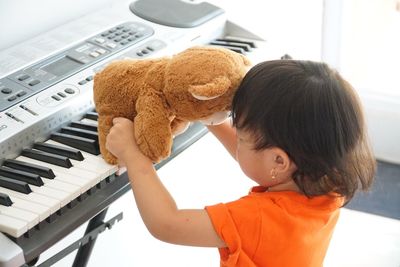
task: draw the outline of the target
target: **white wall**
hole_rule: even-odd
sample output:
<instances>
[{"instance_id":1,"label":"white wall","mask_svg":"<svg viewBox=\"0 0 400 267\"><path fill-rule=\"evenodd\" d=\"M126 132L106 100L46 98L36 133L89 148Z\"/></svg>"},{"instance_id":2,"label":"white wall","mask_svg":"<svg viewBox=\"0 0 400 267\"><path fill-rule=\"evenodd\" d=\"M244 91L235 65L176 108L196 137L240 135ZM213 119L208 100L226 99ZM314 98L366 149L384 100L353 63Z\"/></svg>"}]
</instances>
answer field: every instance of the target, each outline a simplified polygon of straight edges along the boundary
<instances>
[{"instance_id":1,"label":"white wall","mask_svg":"<svg viewBox=\"0 0 400 267\"><path fill-rule=\"evenodd\" d=\"M0 31L1 35L0 42L0 51L20 42L36 36L41 33L48 31L67 22L85 15L96 10L104 8L112 2L122 0L86 0L82 1L78 0L0 0Z\"/></svg>"},{"instance_id":2,"label":"white wall","mask_svg":"<svg viewBox=\"0 0 400 267\"><path fill-rule=\"evenodd\" d=\"M361 98L365 110L370 136L376 157L381 160L400 164L400 144L399 140L400 134L400 0L325 0L323 33L322 59L338 69L345 78L354 86Z\"/></svg>"}]
</instances>

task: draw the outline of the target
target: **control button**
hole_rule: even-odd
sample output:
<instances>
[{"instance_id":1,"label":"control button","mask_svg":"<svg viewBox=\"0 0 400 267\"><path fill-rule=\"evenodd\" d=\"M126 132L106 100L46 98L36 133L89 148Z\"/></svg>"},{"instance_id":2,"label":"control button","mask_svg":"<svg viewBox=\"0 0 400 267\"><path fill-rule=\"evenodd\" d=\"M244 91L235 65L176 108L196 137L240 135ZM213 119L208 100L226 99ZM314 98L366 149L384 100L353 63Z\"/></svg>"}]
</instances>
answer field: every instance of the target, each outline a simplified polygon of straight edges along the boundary
<instances>
[{"instance_id":1,"label":"control button","mask_svg":"<svg viewBox=\"0 0 400 267\"><path fill-rule=\"evenodd\" d=\"M118 42L122 40L122 38L118 37L113 40L116 42Z\"/></svg>"},{"instance_id":2,"label":"control button","mask_svg":"<svg viewBox=\"0 0 400 267\"><path fill-rule=\"evenodd\" d=\"M96 52L91 52L89 55L95 58L99 56L100 54Z\"/></svg>"},{"instance_id":3,"label":"control button","mask_svg":"<svg viewBox=\"0 0 400 267\"><path fill-rule=\"evenodd\" d=\"M54 95L51 97L57 101L60 101L61 100L60 97L56 96L58 95Z\"/></svg>"},{"instance_id":4,"label":"control button","mask_svg":"<svg viewBox=\"0 0 400 267\"><path fill-rule=\"evenodd\" d=\"M155 51L154 50L152 47L148 46L146 48L151 51Z\"/></svg>"},{"instance_id":5,"label":"control button","mask_svg":"<svg viewBox=\"0 0 400 267\"><path fill-rule=\"evenodd\" d=\"M125 28L121 31L125 32L129 32L131 30L129 28Z\"/></svg>"},{"instance_id":6,"label":"control button","mask_svg":"<svg viewBox=\"0 0 400 267\"><path fill-rule=\"evenodd\" d=\"M20 81L23 81L29 78L30 78L30 76L26 74L25 74L21 76L20 75L17 79Z\"/></svg>"},{"instance_id":7,"label":"control button","mask_svg":"<svg viewBox=\"0 0 400 267\"><path fill-rule=\"evenodd\" d=\"M110 34L110 32L105 32L100 35L103 37L104 37Z\"/></svg>"},{"instance_id":8,"label":"control button","mask_svg":"<svg viewBox=\"0 0 400 267\"><path fill-rule=\"evenodd\" d=\"M133 41L137 39L135 37L131 37L127 39L129 40L127 41Z\"/></svg>"},{"instance_id":9,"label":"control button","mask_svg":"<svg viewBox=\"0 0 400 267\"><path fill-rule=\"evenodd\" d=\"M23 96L27 94L26 91L21 91L19 92L18 92L17 96L19 97Z\"/></svg>"},{"instance_id":10,"label":"control button","mask_svg":"<svg viewBox=\"0 0 400 267\"><path fill-rule=\"evenodd\" d=\"M39 84L41 82L38 80L34 80L28 83L31 87L32 86Z\"/></svg>"},{"instance_id":11,"label":"control button","mask_svg":"<svg viewBox=\"0 0 400 267\"><path fill-rule=\"evenodd\" d=\"M86 79L86 81L92 81L93 80L93 76L88 76Z\"/></svg>"},{"instance_id":12,"label":"control button","mask_svg":"<svg viewBox=\"0 0 400 267\"><path fill-rule=\"evenodd\" d=\"M141 57L144 55L140 52L137 52L136 54Z\"/></svg>"},{"instance_id":13,"label":"control button","mask_svg":"<svg viewBox=\"0 0 400 267\"><path fill-rule=\"evenodd\" d=\"M115 36L115 34L112 34L107 37L109 39L113 39Z\"/></svg>"},{"instance_id":14,"label":"control button","mask_svg":"<svg viewBox=\"0 0 400 267\"><path fill-rule=\"evenodd\" d=\"M85 80L80 80L82 81L78 82L79 85L83 85L87 83L87 81Z\"/></svg>"},{"instance_id":15,"label":"control button","mask_svg":"<svg viewBox=\"0 0 400 267\"><path fill-rule=\"evenodd\" d=\"M71 88L67 88L63 91L66 92L68 94L73 94L76 92Z\"/></svg>"},{"instance_id":16,"label":"control button","mask_svg":"<svg viewBox=\"0 0 400 267\"><path fill-rule=\"evenodd\" d=\"M119 31L114 34L118 36L122 34L123 33Z\"/></svg>"},{"instance_id":17,"label":"control button","mask_svg":"<svg viewBox=\"0 0 400 267\"><path fill-rule=\"evenodd\" d=\"M97 49L96 52L100 54L102 54L106 53L106 50L101 48L99 49Z\"/></svg>"},{"instance_id":18,"label":"control button","mask_svg":"<svg viewBox=\"0 0 400 267\"><path fill-rule=\"evenodd\" d=\"M117 46L115 43L107 43L106 46L113 49L114 48Z\"/></svg>"},{"instance_id":19,"label":"control button","mask_svg":"<svg viewBox=\"0 0 400 267\"><path fill-rule=\"evenodd\" d=\"M150 52L148 50L144 49L141 51L143 54L148 54Z\"/></svg>"},{"instance_id":20,"label":"control button","mask_svg":"<svg viewBox=\"0 0 400 267\"><path fill-rule=\"evenodd\" d=\"M117 30L114 28L112 29L111 30L110 28L109 33L113 33Z\"/></svg>"},{"instance_id":21,"label":"control button","mask_svg":"<svg viewBox=\"0 0 400 267\"><path fill-rule=\"evenodd\" d=\"M128 33L131 35L134 35L138 33L134 31L132 31Z\"/></svg>"},{"instance_id":22,"label":"control button","mask_svg":"<svg viewBox=\"0 0 400 267\"><path fill-rule=\"evenodd\" d=\"M120 42L121 45L124 45L130 42L126 40L122 40L124 41Z\"/></svg>"},{"instance_id":23,"label":"control button","mask_svg":"<svg viewBox=\"0 0 400 267\"><path fill-rule=\"evenodd\" d=\"M125 34L120 37L124 39L126 38L130 35Z\"/></svg>"},{"instance_id":24,"label":"control button","mask_svg":"<svg viewBox=\"0 0 400 267\"><path fill-rule=\"evenodd\" d=\"M4 88L0 91L5 94L10 94L12 91L12 89L8 88Z\"/></svg>"},{"instance_id":25,"label":"control button","mask_svg":"<svg viewBox=\"0 0 400 267\"><path fill-rule=\"evenodd\" d=\"M105 41L105 39L101 38L96 38L95 41L100 44L104 43Z\"/></svg>"},{"instance_id":26,"label":"control button","mask_svg":"<svg viewBox=\"0 0 400 267\"><path fill-rule=\"evenodd\" d=\"M11 102L12 101L16 100L17 98L17 96L15 95L12 96L7 99L7 100Z\"/></svg>"},{"instance_id":27,"label":"control button","mask_svg":"<svg viewBox=\"0 0 400 267\"><path fill-rule=\"evenodd\" d=\"M143 36L144 35L139 33L134 36L137 38L139 38Z\"/></svg>"},{"instance_id":28,"label":"control button","mask_svg":"<svg viewBox=\"0 0 400 267\"><path fill-rule=\"evenodd\" d=\"M65 98L66 96L64 93L60 92L57 93L57 94L62 97Z\"/></svg>"}]
</instances>

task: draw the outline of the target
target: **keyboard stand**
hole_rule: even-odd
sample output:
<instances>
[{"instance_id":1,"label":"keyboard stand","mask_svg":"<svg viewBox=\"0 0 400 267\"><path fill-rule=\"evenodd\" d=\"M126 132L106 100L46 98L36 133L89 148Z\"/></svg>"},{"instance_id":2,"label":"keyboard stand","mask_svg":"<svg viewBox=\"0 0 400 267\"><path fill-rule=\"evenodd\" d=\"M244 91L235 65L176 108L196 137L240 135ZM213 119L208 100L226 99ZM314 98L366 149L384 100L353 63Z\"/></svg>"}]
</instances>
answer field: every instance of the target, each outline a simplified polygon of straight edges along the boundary
<instances>
[{"instance_id":1,"label":"keyboard stand","mask_svg":"<svg viewBox=\"0 0 400 267\"><path fill-rule=\"evenodd\" d=\"M87 264L96 240L96 237L92 238L90 238L88 242L85 244L79 247L78 251L74 260L72 267L86 267ZM104 223L103 221L106 215L108 208L106 208L90 220L88 224L85 232L85 236L98 227Z\"/></svg>"},{"instance_id":2,"label":"keyboard stand","mask_svg":"<svg viewBox=\"0 0 400 267\"><path fill-rule=\"evenodd\" d=\"M84 236L50 258L36 267L48 267L52 266L57 262L78 248L78 251L72 266L75 267L85 267L88 262L93 248L98 235L106 230L106 228L111 229L114 224L119 221L123 219L122 212L108 221L106 222L103 221L107 212L108 208L106 208L90 220L86 229ZM24 267L30 266L28 265L24 265Z\"/></svg>"}]
</instances>

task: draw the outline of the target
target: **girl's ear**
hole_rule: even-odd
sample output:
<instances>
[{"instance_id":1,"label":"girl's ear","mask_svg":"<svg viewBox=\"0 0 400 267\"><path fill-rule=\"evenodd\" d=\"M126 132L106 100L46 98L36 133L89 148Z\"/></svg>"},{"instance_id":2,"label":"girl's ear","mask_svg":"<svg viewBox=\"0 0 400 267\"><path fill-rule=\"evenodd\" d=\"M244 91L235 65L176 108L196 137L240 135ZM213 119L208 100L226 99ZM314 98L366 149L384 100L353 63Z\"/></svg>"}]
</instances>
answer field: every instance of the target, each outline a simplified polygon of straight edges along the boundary
<instances>
[{"instance_id":1,"label":"girl's ear","mask_svg":"<svg viewBox=\"0 0 400 267\"><path fill-rule=\"evenodd\" d=\"M272 153L273 160L273 164L275 169L279 174L279 172L284 173L282 172L287 172L293 168L294 163L289 157L287 153L283 150L275 147L276 148L272 148L273 154Z\"/></svg>"}]
</instances>

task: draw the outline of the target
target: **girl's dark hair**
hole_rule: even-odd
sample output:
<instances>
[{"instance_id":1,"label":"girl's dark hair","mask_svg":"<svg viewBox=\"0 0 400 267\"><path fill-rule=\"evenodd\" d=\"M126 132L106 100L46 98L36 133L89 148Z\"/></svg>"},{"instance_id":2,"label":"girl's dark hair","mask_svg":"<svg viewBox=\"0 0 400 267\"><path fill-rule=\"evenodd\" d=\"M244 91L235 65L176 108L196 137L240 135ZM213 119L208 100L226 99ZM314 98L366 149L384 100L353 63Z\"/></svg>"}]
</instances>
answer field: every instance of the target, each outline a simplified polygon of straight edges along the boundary
<instances>
[{"instance_id":1,"label":"girl's dark hair","mask_svg":"<svg viewBox=\"0 0 400 267\"><path fill-rule=\"evenodd\" d=\"M234 97L232 108L233 125L237 128L253 133L256 141L254 150L260 150L272 147L278 147L284 150L298 167L292 178L303 193L309 197L333 193L343 196L348 202L360 186L364 191L370 187L375 173L376 163L368 142L366 127L359 99L350 84L346 81L335 71L329 68L327 64L308 61L284 60L276 60L261 63L253 67L244 78Z\"/></svg>"}]
</instances>

